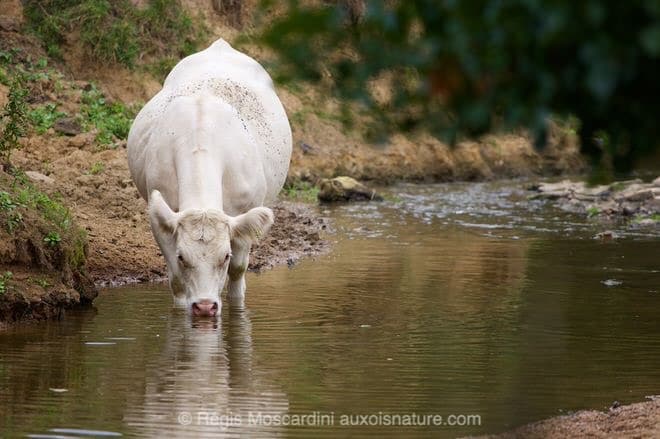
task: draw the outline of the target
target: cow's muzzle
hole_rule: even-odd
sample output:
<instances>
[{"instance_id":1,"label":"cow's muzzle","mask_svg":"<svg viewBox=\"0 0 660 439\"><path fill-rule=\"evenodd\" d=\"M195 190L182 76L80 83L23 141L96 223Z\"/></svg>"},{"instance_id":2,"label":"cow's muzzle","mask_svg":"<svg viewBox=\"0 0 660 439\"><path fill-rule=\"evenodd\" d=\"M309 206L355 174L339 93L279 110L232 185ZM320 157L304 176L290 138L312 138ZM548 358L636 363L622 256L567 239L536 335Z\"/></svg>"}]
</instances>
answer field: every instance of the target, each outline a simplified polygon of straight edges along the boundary
<instances>
[{"instance_id":1,"label":"cow's muzzle","mask_svg":"<svg viewBox=\"0 0 660 439\"><path fill-rule=\"evenodd\" d=\"M193 316L200 317L212 317L216 316L219 307L218 302L207 299L203 299L192 304L192 312Z\"/></svg>"}]
</instances>

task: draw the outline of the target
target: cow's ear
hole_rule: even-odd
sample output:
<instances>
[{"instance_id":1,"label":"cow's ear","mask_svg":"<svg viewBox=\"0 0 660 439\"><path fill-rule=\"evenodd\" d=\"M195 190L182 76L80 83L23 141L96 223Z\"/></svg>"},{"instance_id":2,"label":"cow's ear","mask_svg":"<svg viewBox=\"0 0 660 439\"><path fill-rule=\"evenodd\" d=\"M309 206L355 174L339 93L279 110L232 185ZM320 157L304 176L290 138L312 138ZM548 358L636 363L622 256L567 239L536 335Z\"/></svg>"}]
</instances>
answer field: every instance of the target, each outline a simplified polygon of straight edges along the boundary
<instances>
[{"instance_id":1,"label":"cow's ear","mask_svg":"<svg viewBox=\"0 0 660 439\"><path fill-rule=\"evenodd\" d=\"M169 233L173 233L176 228L177 222L177 214L171 210L159 191L155 190L150 194L148 211L152 224L155 224L162 229Z\"/></svg>"},{"instance_id":2,"label":"cow's ear","mask_svg":"<svg viewBox=\"0 0 660 439\"><path fill-rule=\"evenodd\" d=\"M262 238L268 232L274 221L274 216L272 210L266 207L256 207L244 214L234 217L230 219L231 239L238 239L250 242L255 242Z\"/></svg>"}]
</instances>

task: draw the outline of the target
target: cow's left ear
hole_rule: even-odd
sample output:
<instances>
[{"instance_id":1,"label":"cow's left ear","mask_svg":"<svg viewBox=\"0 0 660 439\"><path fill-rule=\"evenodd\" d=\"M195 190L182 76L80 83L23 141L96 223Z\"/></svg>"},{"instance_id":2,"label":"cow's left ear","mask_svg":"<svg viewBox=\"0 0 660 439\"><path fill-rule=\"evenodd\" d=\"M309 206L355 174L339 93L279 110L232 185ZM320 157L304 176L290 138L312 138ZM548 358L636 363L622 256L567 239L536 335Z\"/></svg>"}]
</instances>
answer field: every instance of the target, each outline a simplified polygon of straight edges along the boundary
<instances>
[{"instance_id":1,"label":"cow's left ear","mask_svg":"<svg viewBox=\"0 0 660 439\"><path fill-rule=\"evenodd\" d=\"M231 239L238 239L251 242L255 242L262 238L268 232L274 221L274 216L272 210L266 207L256 207L244 214L231 218L230 221Z\"/></svg>"},{"instance_id":2,"label":"cow's left ear","mask_svg":"<svg viewBox=\"0 0 660 439\"><path fill-rule=\"evenodd\" d=\"M154 190L151 194L148 204L148 212L153 225L154 223L169 233L173 233L176 228L177 222L177 214L173 212L158 190Z\"/></svg>"}]
</instances>

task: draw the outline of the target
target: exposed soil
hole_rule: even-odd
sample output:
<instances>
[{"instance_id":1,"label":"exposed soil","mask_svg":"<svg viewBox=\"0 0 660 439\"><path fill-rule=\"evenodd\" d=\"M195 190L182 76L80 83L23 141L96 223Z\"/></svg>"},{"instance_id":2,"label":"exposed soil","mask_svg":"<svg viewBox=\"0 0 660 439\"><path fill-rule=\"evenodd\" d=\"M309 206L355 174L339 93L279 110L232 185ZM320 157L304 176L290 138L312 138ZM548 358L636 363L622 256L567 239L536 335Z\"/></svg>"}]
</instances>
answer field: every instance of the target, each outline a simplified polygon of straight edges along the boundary
<instances>
[{"instance_id":1,"label":"exposed soil","mask_svg":"<svg viewBox=\"0 0 660 439\"><path fill-rule=\"evenodd\" d=\"M556 417L526 425L509 432L497 435L482 436L483 438L498 439L515 439L568 438L572 437L587 438L660 438L660 396L652 397L650 401L621 406L604 411L581 411L570 415Z\"/></svg>"}]
</instances>

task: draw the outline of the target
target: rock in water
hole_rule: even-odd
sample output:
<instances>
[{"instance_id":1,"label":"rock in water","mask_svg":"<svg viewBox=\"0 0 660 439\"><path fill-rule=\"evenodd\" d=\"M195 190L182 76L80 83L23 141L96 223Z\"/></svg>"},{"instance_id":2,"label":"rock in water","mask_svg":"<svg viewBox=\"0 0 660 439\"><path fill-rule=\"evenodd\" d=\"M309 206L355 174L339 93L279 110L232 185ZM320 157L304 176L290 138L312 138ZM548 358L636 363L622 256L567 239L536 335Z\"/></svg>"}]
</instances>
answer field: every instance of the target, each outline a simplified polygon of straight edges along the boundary
<instances>
[{"instance_id":1,"label":"rock in water","mask_svg":"<svg viewBox=\"0 0 660 439\"><path fill-rule=\"evenodd\" d=\"M376 193L376 191L367 187L353 178L345 176L341 176L331 179L323 179L320 183L320 190L318 194L318 199L323 202L352 201L382 201L382 197Z\"/></svg>"}]
</instances>

